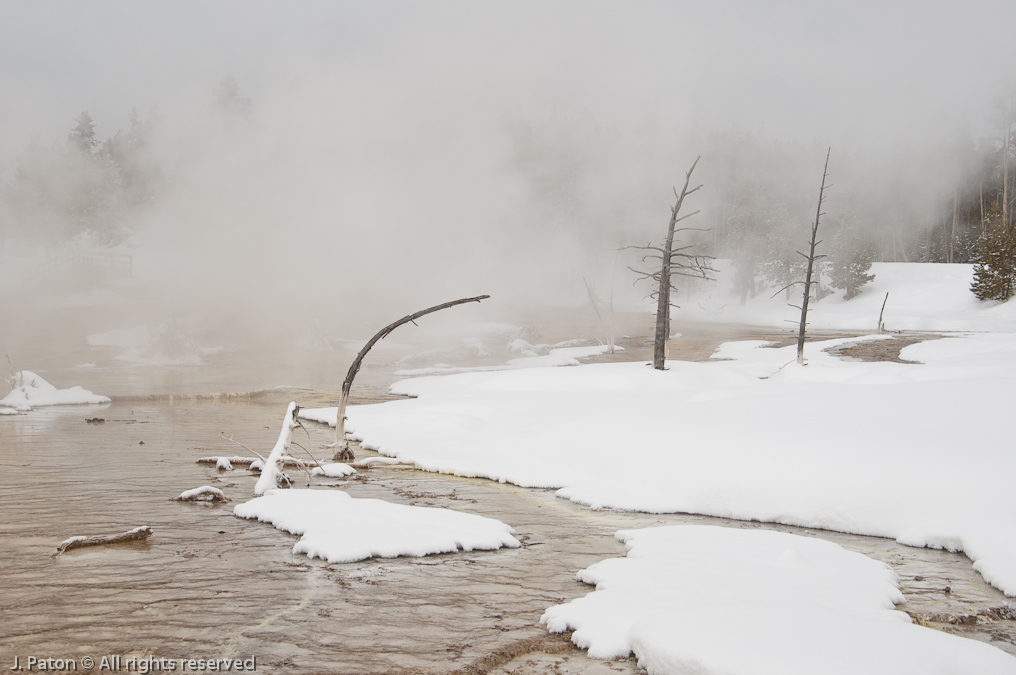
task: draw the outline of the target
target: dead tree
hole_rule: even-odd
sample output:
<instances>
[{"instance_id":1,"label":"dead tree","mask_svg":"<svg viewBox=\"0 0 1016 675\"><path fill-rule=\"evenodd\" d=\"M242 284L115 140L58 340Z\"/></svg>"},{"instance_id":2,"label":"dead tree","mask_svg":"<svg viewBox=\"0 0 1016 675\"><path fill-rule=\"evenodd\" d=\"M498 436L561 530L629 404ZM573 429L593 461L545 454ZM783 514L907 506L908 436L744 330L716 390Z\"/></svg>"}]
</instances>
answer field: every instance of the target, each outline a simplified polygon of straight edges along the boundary
<instances>
[{"instance_id":1,"label":"dead tree","mask_svg":"<svg viewBox=\"0 0 1016 675\"><path fill-rule=\"evenodd\" d=\"M821 241L817 240L817 236L824 198L824 192L828 175L828 165L831 148L828 148L827 153L816 213L816 217L811 229L811 235L809 245L809 251L807 255L799 251L797 253L805 257L808 262L804 284L803 299L800 307L801 313L797 345L797 360L798 364L804 364L804 348L806 333L807 314L811 288L812 284L817 282L812 280L815 261L825 257L824 255L816 255L816 248Z\"/></svg>"},{"instance_id":2,"label":"dead tree","mask_svg":"<svg viewBox=\"0 0 1016 675\"><path fill-rule=\"evenodd\" d=\"M335 442L325 447L334 448L333 460L344 462L354 460L353 453L349 450L345 435L345 413L351 388L353 381L361 366L363 360L371 348L379 341L388 335L401 325L411 322L415 324L415 320L425 315L468 302L479 302L490 297L489 294L475 297L461 299L445 303L425 309L404 317L386 326L371 338L359 352L353 361L343 381L336 419L336 429Z\"/></svg>"},{"instance_id":3,"label":"dead tree","mask_svg":"<svg viewBox=\"0 0 1016 675\"><path fill-rule=\"evenodd\" d=\"M609 304L610 318L609 326L602 316L598 307L599 302L596 297L591 286L584 276L583 281L585 285L590 302L601 325L607 331L608 349L608 353L615 354L613 310L613 289L611 289L611 299Z\"/></svg>"},{"instance_id":4,"label":"dead tree","mask_svg":"<svg viewBox=\"0 0 1016 675\"><path fill-rule=\"evenodd\" d=\"M687 173L684 185L680 193L674 188L675 203L672 207L666 239L663 246L631 246L626 248L645 251L640 262L659 261L660 267L652 272L631 268L640 278L653 281L657 286L657 290L649 296L657 299L657 308L654 344L653 367L658 370L663 370L667 353L667 343L670 333L671 291L677 290L672 281L674 276L683 276L710 280L709 273L716 271L709 266L713 257L690 252L695 248L694 244L675 247L675 240L680 233L690 231L706 231L698 228L676 228L677 223L697 214L698 210L685 215L679 215L686 197L700 189L702 185L689 189L691 176L700 158L695 161Z\"/></svg>"}]
</instances>

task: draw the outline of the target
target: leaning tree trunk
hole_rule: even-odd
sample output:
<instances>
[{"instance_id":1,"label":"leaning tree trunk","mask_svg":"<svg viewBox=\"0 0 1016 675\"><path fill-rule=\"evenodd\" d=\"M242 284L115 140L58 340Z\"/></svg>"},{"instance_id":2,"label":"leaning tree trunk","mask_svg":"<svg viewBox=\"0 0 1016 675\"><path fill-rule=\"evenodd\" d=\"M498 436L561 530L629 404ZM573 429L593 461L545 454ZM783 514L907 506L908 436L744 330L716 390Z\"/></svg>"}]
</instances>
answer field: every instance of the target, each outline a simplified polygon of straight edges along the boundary
<instances>
[{"instance_id":1,"label":"leaning tree trunk","mask_svg":"<svg viewBox=\"0 0 1016 675\"><path fill-rule=\"evenodd\" d=\"M373 336L359 352L350 367L343 382L336 418L336 430L333 459L340 461L349 461L353 459L353 455L345 438L345 413L352 384L355 377L359 370L363 360L371 348L379 341L388 335L401 325L412 322L421 317L434 312L469 302L479 302L490 297L488 294L474 297L461 299L445 303L425 309L404 317L388 325Z\"/></svg>"},{"instance_id":2,"label":"leaning tree trunk","mask_svg":"<svg viewBox=\"0 0 1016 675\"><path fill-rule=\"evenodd\" d=\"M809 253L806 257L808 261L805 282L797 347L797 363L804 364L804 349L806 330L807 314L815 260L824 256L816 256L816 245L821 242L817 240L817 235L824 196L824 191L828 174L828 165L831 147L827 154L816 214L816 218L812 227Z\"/></svg>"}]
</instances>

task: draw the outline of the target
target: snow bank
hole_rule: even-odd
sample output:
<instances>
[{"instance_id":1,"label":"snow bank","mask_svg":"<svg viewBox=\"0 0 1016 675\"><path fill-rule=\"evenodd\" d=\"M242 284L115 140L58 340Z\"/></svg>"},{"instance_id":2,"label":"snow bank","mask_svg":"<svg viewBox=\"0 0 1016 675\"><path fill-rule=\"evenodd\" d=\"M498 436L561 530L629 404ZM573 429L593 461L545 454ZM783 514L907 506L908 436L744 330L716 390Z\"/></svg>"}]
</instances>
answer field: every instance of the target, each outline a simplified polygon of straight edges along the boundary
<instances>
[{"instance_id":1,"label":"snow bank","mask_svg":"<svg viewBox=\"0 0 1016 675\"><path fill-rule=\"evenodd\" d=\"M520 546L511 527L497 520L446 509L405 506L374 499L354 499L342 491L300 489L296 490L274 490L234 508L234 514L242 518L256 519L302 537L293 549L294 553L321 558L331 563L353 562L372 557L424 556L430 554L477 550L495 550L501 547L515 548Z\"/></svg>"},{"instance_id":2,"label":"snow bank","mask_svg":"<svg viewBox=\"0 0 1016 675\"><path fill-rule=\"evenodd\" d=\"M809 326L814 329L877 330L880 311L888 291L889 295L883 320L888 331L1016 331L1016 302L1003 303L981 302L969 290L973 277L973 266L968 264L876 263L870 268L876 279L861 288L861 294L849 301L843 300L843 290L809 305ZM691 293L680 293L675 301L682 307L673 309L672 317L678 327L683 320L779 326L784 327L799 320L800 310L788 306L785 292L772 299L773 289L764 290L741 306L739 296L732 287L733 268L728 260L716 261L717 281L711 284L697 283ZM800 291L795 287L791 294L791 302L800 305Z\"/></svg>"},{"instance_id":3,"label":"snow bank","mask_svg":"<svg viewBox=\"0 0 1016 675\"><path fill-rule=\"evenodd\" d=\"M395 383L393 391L418 398L348 408L348 428L367 446L427 470L510 482L527 487L559 488L559 496L590 506L650 512L686 512L797 525L894 538L903 543L965 551L985 579L1009 595L1016 595L1016 502L1012 497L1012 479L1016 472L1010 424L1012 392L1016 387L1016 334L950 337L908 348L903 355L925 364L847 362L822 353L823 348L851 344L851 339L808 343L806 367L794 363L795 348L765 349L758 343L725 344L718 354L732 360L703 363L669 362L667 372L656 371L641 363L595 364L564 368L536 368L419 378ZM303 411L308 418L334 423L334 410Z\"/></svg>"},{"instance_id":4,"label":"snow bank","mask_svg":"<svg viewBox=\"0 0 1016 675\"><path fill-rule=\"evenodd\" d=\"M578 573L578 580L597 586L588 596L548 609L541 619L552 632L575 631L571 640L597 658L625 657L633 651L649 675L679 673L743 675L879 675L1016 674L1016 660L992 646L911 624L908 615L894 610L894 604L904 602L895 574L888 566L827 541L769 531L700 526L676 526L618 532L617 536L628 548L627 558L603 560Z\"/></svg>"},{"instance_id":5,"label":"snow bank","mask_svg":"<svg viewBox=\"0 0 1016 675\"><path fill-rule=\"evenodd\" d=\"M35 407L46 406L76 404L101 404L111 402L108 397L95 394L78 386L67 389L58 389L36 374L29 371L18 371L11 380L12 390L7 396L0 400L0 408L12 408L18 411L28 411Z\"/></svg>"}]
</instances>

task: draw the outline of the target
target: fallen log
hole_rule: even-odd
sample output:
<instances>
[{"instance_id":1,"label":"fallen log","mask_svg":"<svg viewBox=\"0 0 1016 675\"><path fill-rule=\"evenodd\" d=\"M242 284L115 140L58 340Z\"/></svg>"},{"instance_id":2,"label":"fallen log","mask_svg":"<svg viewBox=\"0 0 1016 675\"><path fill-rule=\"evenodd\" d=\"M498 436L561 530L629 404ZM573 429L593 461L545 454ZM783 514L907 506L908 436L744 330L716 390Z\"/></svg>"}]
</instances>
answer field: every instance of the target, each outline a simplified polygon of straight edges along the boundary
<instances>
[{"instance_id":1,"label":"fallen log","mask_svg":"<svg viewBox=\"0 0 1016 675\"><path fill-rule=\"evenodd\" d=\"M71 549L89 546L122 543L122 542L142 540L151 535L153 531L150 526L142 526L120 534L115 535L95 536L78 536L69 538L60 544L55 555L58 555L66 551Z\"/></svg>"}]
</instances>

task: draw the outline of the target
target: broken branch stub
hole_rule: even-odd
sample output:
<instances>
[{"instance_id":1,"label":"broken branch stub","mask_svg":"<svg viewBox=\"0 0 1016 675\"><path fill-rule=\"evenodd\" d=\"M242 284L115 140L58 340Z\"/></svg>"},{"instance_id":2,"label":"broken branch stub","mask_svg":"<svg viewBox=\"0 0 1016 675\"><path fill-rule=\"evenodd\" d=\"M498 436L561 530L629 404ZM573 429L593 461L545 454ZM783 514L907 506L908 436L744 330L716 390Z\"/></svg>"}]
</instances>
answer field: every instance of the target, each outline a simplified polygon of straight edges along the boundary
<instances>
[{"instance_id":1,"label":"broken branch stub","mask_svg":"<svg viewBox=\"0 0 1016 675\"><path fill-rule=\"evenodd\" d=\"M373 346L403 324L409 323L428 314L469 302L479 302L490 297L489 294L451 301L431 307L406 316L386 326L373 336L359 352L350 366L342 385L341 393L336 418L336 433L335 438L333 460L343 462L353 461L354 457L345 438L345 413L352 384L355 377L358 372L365 357Z\"/></svg>"}]
</instances>

